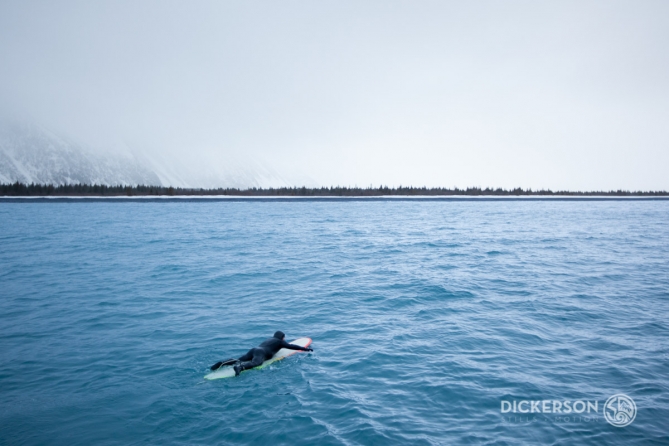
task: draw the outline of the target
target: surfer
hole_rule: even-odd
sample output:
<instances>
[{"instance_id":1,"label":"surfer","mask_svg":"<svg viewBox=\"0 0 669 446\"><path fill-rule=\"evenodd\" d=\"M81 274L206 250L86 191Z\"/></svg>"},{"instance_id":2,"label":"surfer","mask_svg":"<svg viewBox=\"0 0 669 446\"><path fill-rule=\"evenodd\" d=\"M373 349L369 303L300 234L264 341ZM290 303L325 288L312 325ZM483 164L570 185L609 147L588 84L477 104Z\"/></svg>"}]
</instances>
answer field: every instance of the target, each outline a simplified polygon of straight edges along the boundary
<instances>
[{"instance_id":1,"label":"surfer","mask_svg":"<svg viewBox=\"0 0 669 446\"><path fill-rule=\"evenodd\" d=\"M298 345L290 344L285 341L285 334L281 331L276 331L274 335L261 343L259 347L253 348L236 360L231 360L215 364L211 369L214 370L224 365L230 365L230 361L235 363L234 368L235 375L239 375L242 371L256 367L260 365L266 360L271 359L281 348L311 352L313 348L303 347Z\"/></svg>"}]
</instances>

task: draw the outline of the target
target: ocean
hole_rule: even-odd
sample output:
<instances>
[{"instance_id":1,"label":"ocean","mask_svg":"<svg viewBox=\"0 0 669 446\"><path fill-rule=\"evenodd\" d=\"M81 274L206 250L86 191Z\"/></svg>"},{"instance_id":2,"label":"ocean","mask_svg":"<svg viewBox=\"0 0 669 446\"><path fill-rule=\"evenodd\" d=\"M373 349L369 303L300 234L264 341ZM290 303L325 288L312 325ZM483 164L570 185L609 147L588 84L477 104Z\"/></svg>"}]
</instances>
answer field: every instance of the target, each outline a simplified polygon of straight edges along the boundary
<instances>
[{"instance_id":1,"label":"ocean","mask_svg":"<svg viewBox=\"0 0 669 446\"><path fill-rule=\"evenodd\" d=\"M488 444L669 444L669 200L362 199L288 200L74 200L0 201L0 445L168 444L411 445ZM289 339L312 337L314 353L299 353L267 368L218 381L202 380L214 362L241 355L280 329Z\"/></svg>"}]
</instances>

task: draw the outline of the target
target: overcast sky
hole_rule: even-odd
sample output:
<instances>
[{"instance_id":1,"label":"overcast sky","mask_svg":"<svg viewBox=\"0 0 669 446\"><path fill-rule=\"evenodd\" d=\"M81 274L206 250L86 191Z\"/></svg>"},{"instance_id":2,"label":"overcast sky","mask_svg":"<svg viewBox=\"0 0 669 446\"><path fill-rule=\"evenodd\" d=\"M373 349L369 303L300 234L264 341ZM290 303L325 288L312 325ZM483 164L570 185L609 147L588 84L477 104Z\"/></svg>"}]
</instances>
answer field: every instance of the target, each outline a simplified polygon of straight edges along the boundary
<instances>
[{"instance_id":1,"label":"overcast sky","mask_svg":"<svg viewBox=\"0 0 669 446\"><path fill-rule=\"evenodd\" d=\"M176 163L233 159L265 165L293 183L311 181L311 185L377 185L526 187L561 189L669 189L669 1L264 1L52 1L4 0L0 2L0 100L6 110L29 115L48 127L108 151L123 145Z\"/></svg>"}]
</instances>

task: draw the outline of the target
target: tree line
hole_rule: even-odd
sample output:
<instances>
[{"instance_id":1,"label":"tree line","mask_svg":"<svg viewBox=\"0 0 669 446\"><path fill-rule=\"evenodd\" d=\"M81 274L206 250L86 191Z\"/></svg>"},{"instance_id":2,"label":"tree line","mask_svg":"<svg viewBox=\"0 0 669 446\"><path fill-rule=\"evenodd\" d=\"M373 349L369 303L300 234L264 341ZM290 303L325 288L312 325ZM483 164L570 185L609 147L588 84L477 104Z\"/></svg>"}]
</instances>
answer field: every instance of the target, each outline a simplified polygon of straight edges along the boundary
<instances>
[{"instance_id":1,"label":"tree line","mask_svg":"<svg viewBox=\"0 0 669 446\"><path fill-rule=\"evenodd\" d=\"M402 186L392 188L387 186L361 188L357 187L331 187L309 188L305 187L253 188L242 189L234 188L216 188L212 189L194 188L181 188L158 186L136 185L63 184L58 185L14 182L10 184L0 184L0 196L178 196L203 196L207 195L222 196L286 196L325 197L330 196L353 197L405 195L410 196L480 196L484 195L499 196L609 196L669 196L667 191L627 191L623 190L597 191L553 191L549 189L534 190L518 188L512 189L469 187L465 189L453 188L406 187Z\"/></svg>"}]
</instances>

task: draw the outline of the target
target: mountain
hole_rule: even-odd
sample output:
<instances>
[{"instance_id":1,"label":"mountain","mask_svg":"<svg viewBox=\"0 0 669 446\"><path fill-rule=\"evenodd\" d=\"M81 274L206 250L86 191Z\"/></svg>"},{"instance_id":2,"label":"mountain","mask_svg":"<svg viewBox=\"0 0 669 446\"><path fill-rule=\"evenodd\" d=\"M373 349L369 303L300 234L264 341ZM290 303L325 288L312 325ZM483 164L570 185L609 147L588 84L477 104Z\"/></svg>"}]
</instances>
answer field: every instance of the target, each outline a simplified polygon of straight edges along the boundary
<instances>
[{"instance_id":1,"label":"mountain","mask_svg":"<svg viewBox=\"0 0 669 446\"><path fill-rule=\"evenodd\" d=\"M102 152L83 145L33 124L0 122L0 183L34 183L60 185L65 184L152 185L197 188L234 187L239 188L292 186L270 168L252 160L241 160L215 153L194 155L190 153L175 157L167 157L126 150Z\"/></svg>"},{"instance_id":2,"label":"mountain","mask_svg":"<svg viewBox=\"0 0 669 446\"><path fill-rule=\"evenodd\" d=\"M18 181L23 183L62 184L84 183L90 184L125 185L145 184L150 185L162 185L156 174L131 156L113 156L96 153L84 147L35 125L4 123L0 128L0 183L12 183Z\"/></svg>"}]
</instances>

